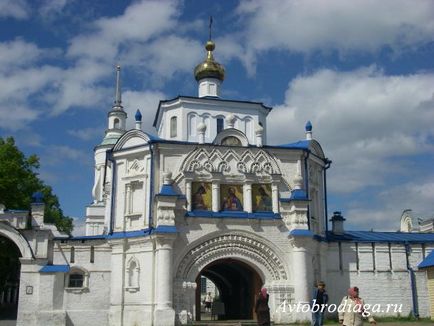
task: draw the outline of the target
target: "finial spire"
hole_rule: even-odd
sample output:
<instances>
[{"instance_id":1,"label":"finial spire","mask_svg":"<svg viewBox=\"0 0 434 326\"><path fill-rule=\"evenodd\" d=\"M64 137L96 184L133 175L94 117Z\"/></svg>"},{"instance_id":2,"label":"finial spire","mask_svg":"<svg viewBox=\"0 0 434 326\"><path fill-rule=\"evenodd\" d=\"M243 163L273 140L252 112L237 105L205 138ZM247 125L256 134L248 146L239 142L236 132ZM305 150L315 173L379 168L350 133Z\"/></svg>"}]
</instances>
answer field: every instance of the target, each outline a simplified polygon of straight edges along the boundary
<instances>
[{"instance_id":1,"label":"finial spire","mask_svg":"<svg viewBox=\"0 0 434 326\"><path fill-rule=\"evenodd\" d=\"M212 39L212 27L213 19L211 15L209 18L209 41L213 40Z\"/></svg>"},{"instance_id":2,"label":"finial spire","mask_svg":"<svg viewBox=\"0 0 434 326\"><path fill-rule=\"evenodd\" d=\"M121 96L121 89L120 72L121 68L120 65L117 65L116 68L116 81L115 96L114 107L122 109L122 108L121 101L122 103Z\"/></svg>"}]
</instances>

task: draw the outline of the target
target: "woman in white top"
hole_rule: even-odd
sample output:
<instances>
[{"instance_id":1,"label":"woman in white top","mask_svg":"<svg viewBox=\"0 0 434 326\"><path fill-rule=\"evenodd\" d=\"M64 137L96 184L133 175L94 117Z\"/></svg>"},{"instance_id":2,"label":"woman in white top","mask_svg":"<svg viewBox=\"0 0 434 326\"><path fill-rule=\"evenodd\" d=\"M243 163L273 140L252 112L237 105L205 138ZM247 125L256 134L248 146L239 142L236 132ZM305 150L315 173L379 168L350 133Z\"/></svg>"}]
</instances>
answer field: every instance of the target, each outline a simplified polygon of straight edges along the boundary
<instances>
[{"instance_id":1,"label":"woman in white top","mask_svg":"<svg viewBox=\"0 0 434 326\"><path fill-rule=\"evenodd\" d=\"M339 313L339 321L342 326L363 326L363 318L367 318L372 325L377 323L367 310L365 310L365 305L363 300L359 296L359 290L357 287L353 287L348 290L348 295L343 298L340 306Z\"/></svg>"}]
</instances>

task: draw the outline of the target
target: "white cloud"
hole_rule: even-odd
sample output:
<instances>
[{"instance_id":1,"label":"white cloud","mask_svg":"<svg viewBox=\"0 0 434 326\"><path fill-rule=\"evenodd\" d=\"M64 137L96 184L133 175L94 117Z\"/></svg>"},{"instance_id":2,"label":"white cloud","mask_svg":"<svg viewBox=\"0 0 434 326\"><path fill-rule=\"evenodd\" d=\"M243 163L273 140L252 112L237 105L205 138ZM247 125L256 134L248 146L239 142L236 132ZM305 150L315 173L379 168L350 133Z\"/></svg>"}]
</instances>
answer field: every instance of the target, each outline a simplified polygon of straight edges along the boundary
<instances>
[{"instance_id":1,"label":"white cloud","mask_svg":"<svg viewBox=\"0 0 434 326\"><path fill-rule=\"evenodd\" d=\"M69 56L82 58L83 57L97 58L101 60L112 62L119 56L123 49L120 45L123 44L127 47L132 42L145 42L160 35L174 27L179 13L175 1L142 1L133 4L127 8L122 15L114 17L101 18L92 24L93 32L80 35L72 39L68 52Z\"/></svg>"},{"instance_id":2,"label":"white cloud","mask_svg":"<svg viewBox=\"0 0 434 326\"><path fill-rule=\"evenodd\" d=\"M359 207L351 208L346 211L347 218L346 229L370 229L373 225L376 231L395 231L399 229L400 225L400 219L402 212L406 209L412 209L414 216L424 219L432 218L434 213L434 204L432 204L432 195L434 192L434 177L432 175L425 179L420 179L395 186L390 186L379 193L378 198L382 204L381 209L373 207Z\"/></svg>"},{"instance_id":3,"label":"white cloud","mask_svg":"<svg viewBox=\"0 0 434 326\"><path fill-rule=\"evenodd\" d=\"M92 128L72 129L67 131L68 134L84 141L100 139L102 139L102 138L104 134L104 127L100 127L98 128Z\"/></svg>"},{"instance_id":4,"label":"white cloud","mask_svg":"<svg viewBox=\"0 0 434 326\"><path fill-rule=\"evenodd\" d=\"M28 18L30 13L30 9L28 3L24 0L0 0L0 18L7 18L9 17L17 19L24 19Z\"/></svg>"},{"instance_id":5,"label":"white cloud","mask_svg":"<svg viewBox=\"0 0 434 326\"><path fill-rule=\"evenodd\" d=\"M403 161L393 160L394 157L412 157L425 152L433 153L433 146L428 139L434 135L434 103L433 94L434 74L419 74L404 76L387 76L373 67L347 72L340 72L329 70L321 70L311 75L299 76L290 82L284 105L276 106L270 115L268 130L270 143L286 143L290 140L303 138L304 125L308 120L312 121L314 137L321 142L327 155L333 162L329 175L329 189L334 192L353 192L374 185L382 185L384 181L403 172Z\"/></svg>"},{"instance_id":6,"label":"white cloud","mask_svg":"<svg viewBox=\"0 0 434 326\"><path fill-rule=\"evenodd\" d=\"M408 47L412 47L434 41L434 2L430 0L415 1L411 0L355 0L351 1L343 0L320 1L314 0L296 1L278 0L271 3L259 0L242 1L236 11L240 18L246 24L246 31L244 37L240 39L250 53L272 49L282 49L307 53L318 50L323 51L328 51L336 49L343 53L350 51L372 52L388 46L396 50Z\"/></svg>"},{"instance_id":7,"label":"white cloud","mask_svg":"<svg viewBox=\"0 0 434 326\"><path fill-rule=\"evenodd\" d=\"M19 67L26 67L34 63L38 60L44 55L47 55L46 50L39 48L36 44L32 43L26 42L20 39L14 39L16 40L0 43L0 71L6 72L11 71Z\"/></svg>"},{"instance_id":8,"label":"white cloud","mask_svg":"<svg viewBox=\"0 0 434 326\"><path fill-rule=\"evenodd\" d=\"M68 0L44 0L41 5L39 9L40 14L45 17L47 16L56 15L60 13L68 3Z\"/></svg>"},{"instance_id":9,"label":"white cloud","mask_svg":"<svg viewBox=\"0 0 434 326\"><path fill-rule=\"evenodd\" d=\"M128 129L134 128L135 122L134 116L138 108L141 112L142 116L142 130L151 134L156 135L156 129L152 126L155 114L157 110L160 99L166 98L164 94L160 92L146 91L141 92L137 91L127 91L123 93L123 102L124 110L128 113L127 128Z\"/></svg>"}]
</instances>

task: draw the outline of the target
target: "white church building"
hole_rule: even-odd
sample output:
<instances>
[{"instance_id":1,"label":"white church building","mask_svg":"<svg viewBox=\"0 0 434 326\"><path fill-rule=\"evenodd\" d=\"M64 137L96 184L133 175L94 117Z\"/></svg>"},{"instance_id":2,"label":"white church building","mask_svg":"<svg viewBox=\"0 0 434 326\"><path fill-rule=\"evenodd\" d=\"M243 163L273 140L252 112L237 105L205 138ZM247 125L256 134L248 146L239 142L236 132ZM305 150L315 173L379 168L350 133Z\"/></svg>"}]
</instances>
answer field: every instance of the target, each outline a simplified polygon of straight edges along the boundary
<instances>
[{"instance_id":1,"label":"white church building","mask_svg":"<svg viewBox=\"0 0 434 326\"><path fill-rule=\"evenodd\" d=\"M270 295L271 317L275 324L311 320L310 312L290 312L282 307L289 304L309 302L315 281L326 282L331 302L339 304L349 286L358 286L365 301L374 304L402 304L402 311L377 312L373 315L431 316L427 272L417 267L434 248L434 233L350 231L345 229L343 216L338 212L328 215L326 173L331 163L313 136L310 122L300 128L300 140L278 145L267 144L267 116L272 109L261 103L220 98L225 70L213 57L214 43L208 40L206 59L195 68L194 74L198 84L198 96L181 96L160 102L154 121L155 136L144 132L141 126L142 117L139 111L135 115L136 127L126 131L126 115L121 102L120 67L116 67L116 92L114 104L108 115L108 126L102 142L95 147L95 179L92 191L93 203L86 208L86 236L68 237L43 222L43 205L40 198L35 198L29 227L28 212L0 210L0 235L14 242L19 249L21 266L19 290L14 297L18 302L17 325L126 325L185 325L201 320L200 279L205 277L216 285L223 310L216 317L221 320L255 320L254 302L261 287L266 287Z\"/></svg>"}]
</instances>

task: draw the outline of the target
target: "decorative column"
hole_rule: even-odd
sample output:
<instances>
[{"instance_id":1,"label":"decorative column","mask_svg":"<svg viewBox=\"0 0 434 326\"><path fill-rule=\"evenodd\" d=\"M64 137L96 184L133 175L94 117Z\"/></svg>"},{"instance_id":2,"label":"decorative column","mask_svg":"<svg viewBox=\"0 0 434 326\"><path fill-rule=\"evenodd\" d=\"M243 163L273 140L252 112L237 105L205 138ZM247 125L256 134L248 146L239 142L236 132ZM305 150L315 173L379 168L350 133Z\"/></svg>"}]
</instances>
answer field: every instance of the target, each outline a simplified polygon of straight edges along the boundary
<instances>
[{"instance_id":1,"label":"decorative column","mask_svg":"<svg viewBox=\"0 0 434 326\"><path fill-rule=\"evenodd\" d=\"M157 258L156 275L156 306L154 318L154 325L162 325L160 326L174 325L175 321L175 312L172 303L172 289L173 285L172 272L172 248L175 235L164 234L164 235L157 236L156 241Z\"/></svg>"},{"instance_id":2,"label":"decorative column","mask_svg":"<svg viewBox=\"0 0 434 326\"><path fill-rule=\"evenodd\" d=\"M279 198L278 183L274 181L273 181L271 186L272 192L272 209L275 214L279 213Z\"/></svg>"},{"instance_id":3,"label":"decorative column","mask_svg":"<svg viewBox=\"0 0 434 326\"><path fill-rule=\"evenodd\" d=\"M212 211L215 212L219 212L220 210L220 184L219 180L213 180L212 183Z\"/></svg>"},{"instance_id":4,"label":"decorative column","mask_svg":"<svg viewBox=\"0 0 434 326\"><path fill-rule=\"evenodd\" d=\"M244 211L249 212L247 213L252 213L252 184L250 181L246 181L243 186L243 190L244 204L243 202Z\"/></svg>"},{"instance_id":5,"label":"decorative column","mask_svg":"<svg viewBox=\"0 0 434 326\"><path fill-rule=\"evenodd\" d=\"M204 144L205 142L205 134L207 127L205 123L204 122L200 122L197 127L198 139L198 143L200 144Z\"/></svg>"},{"instance_id":6,"label":"decorative column","mask_svg":"<svg viewBox=\"0 0 434 326\"><path fill-rule=\"evenodd\" d=\"M132 205L131 190L131 183L127 183L129 184L126 184L126 191L125 196L126 200L125 201L126 205L125 210L126 214L130 214L131 212Z\"/></svg>"},{"instance_id":7,"label":"decorative column","mask_svg":"<svg viewBox=\"0 0 434 326\"><path fill-rule=\"evenodd\" d=\"M262 126L258 124L255 130L256 142L256 146L258 147L262 147L263 145L263 128Z\"/></svg>"},{"instance_id":8,"label":"decorative column","mask_svg":"<svg viewBox=\"0 0 434 326\"><path fill-rule=\"evenodd\" d=\"M192 180L190 179L185 179L185 191L187 203L187 211L191 211L192 209Z\"/></svg>"},{"instance_id":9,"label":"decorative column","mask_svg":"<svg viewBox=\"0 0 434 326\"><path fill-rule=\"evenodd\" d=\"M232 128L234 128L236 118L231 112L226 118L227 129Z\"/></svg>"}]
</instances>

